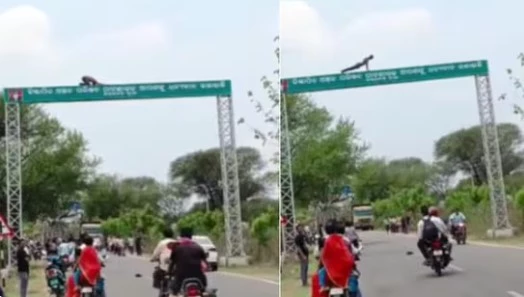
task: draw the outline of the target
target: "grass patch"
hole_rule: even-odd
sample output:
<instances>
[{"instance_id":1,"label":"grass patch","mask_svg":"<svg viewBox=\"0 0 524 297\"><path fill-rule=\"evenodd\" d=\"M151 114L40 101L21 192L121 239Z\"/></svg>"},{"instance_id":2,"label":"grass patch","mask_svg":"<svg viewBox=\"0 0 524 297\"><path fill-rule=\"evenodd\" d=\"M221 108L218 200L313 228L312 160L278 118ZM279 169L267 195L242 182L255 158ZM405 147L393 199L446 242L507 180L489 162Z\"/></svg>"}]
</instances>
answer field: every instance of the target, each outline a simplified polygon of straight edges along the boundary
<instances>
[{"instance_id":1,"label":"grass patch","mask_svg":"<svg viewBox=\"0 0 524 297\"><path fill-rule=\"evenodd\" d=\"M311 291L310 287L303 287L300 278L300 267L298 261L290 261L285 264L282 272L281 285L281 296L290 297L308 297L311 295ZM310 282L313 275L318 265L318 261L311 257L309 265L308 274L308 282Z\"/></svg>"},{"instance_id":2,"label":"grass patch","mask_svg":"<svg viewBox=\"0 0 524 297\"><path fill-rule=\"evenodd\" d=\"M44 267L42 263L32 263L30 269L30 277L28 287L28 297L39 297L46 296L47 292L47 285L45 279ZM6 296L19 296L19 283L17 274L16 270L11 273L10 277L6 282L6 286L4 289Z\"/></svg>"},{"instance_id":3,"label":"grass patch","mask_svg":"<svg viewBox=\"0 0 524 297\"><path fill-rule=\"evenodd\" d=\"M279 281L279 269L277 266L269 265L251 265L249 266L225 267L219 267L219 271L229 272L258 277L273 281Z\"/></svg>"}]
</instances>

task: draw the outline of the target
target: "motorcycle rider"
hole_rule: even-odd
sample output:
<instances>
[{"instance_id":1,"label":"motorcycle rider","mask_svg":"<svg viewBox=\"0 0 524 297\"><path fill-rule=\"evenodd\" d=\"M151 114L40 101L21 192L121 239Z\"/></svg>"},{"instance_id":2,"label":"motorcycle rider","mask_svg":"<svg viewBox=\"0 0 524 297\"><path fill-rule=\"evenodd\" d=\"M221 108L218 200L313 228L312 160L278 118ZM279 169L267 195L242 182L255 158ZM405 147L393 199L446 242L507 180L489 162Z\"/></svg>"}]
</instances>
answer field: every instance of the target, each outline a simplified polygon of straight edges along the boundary
<instances>
[{"instance_id":1,"label":"motorcycle rider","mask_svg":"<svg viewBox=\"0 0 524 297\"><path fill-rule=\"evenodd\" d=\"M166 292L166 283L163 282L169 270L169 262L171 254L171 244L177 242L174 238L174 231L170 228L166 228L163 232L163 239L159 241L152 254L150 261L159 263L158 268L154 273L153 277L158 284L159 284L158 288L161 290L160 294L161 296L165 290Z\"/></svg>"},{"instance_id":2,"label":"motorcycle rider","mask_svg":"<svg viewBox=\"0 0 524 297\"><path fill-rule=\"evenodd\" d=\"M192 278L199 280L202 286L201 289L205 291L207 287L207 279L204 271L203 270L203 263L207 262L207 257L206 253L201 246L192 240L193 233L193 229L189 227L183 227L179 229L180 234L180 238L171 250L170 261L168 270L174 277L171 288L173 295L177 295L180 291L184 280Z\"/></svg>"},{"instance_id":3,"label":"motorcycle rider","mask_svg":"<svg viewBox=\"0 0 524 297\"><path fill-rule=\"evenodd\" d=\"M455 235L455 232L459 224L464 224L466 221L466 216L457 208L455 208L453 212L449 217L448 221L449 221L451 231L451 235Z\"/></svg>"},{"instance_id":4,"label":"motorcycle rider","mask_svg":"<svg viewBox=\"0 0 524 297\"><path fill-rule=\"evenodd\" d=\"M429 256L427 253L427 248L432 241L439 239L444 245L449 246L450 254L451 254L451 249L448 237L449 233L446 225L439 216L438 208L434 207L427 208L426 206L422 206L421 209L422 219L418 222L417 227L418 240L417 245L420 251L424 258L424 265L429 265Z\"/></svg>"},{"instance_id":5,"label":"motorcycle rider","mask_svg":"<svg viewBox=\"0 0 524 297\"><path fill-rule=\"evenodd\" d=\"M329 278L326 282L327 285L342 288L346 288L349 280L355 268L355 261L351 252L343 235L344 231L344 224L338 222L334 220L332 220L326 224L325 229L328 236L325 241L325 243L321 253L320 259Z\"/></svg>"},{"instance_id":6,"label":"motorcycle rider","mask_svg":"<svg viewBox=\"0 0 524 297\"><path fill-rule=\"evenodd\" d=\"M99 256L96 250L93 246L93 238L89 236L84 236L83 242L84 247L80 249L80 254L77 263L77 268L73 275L75 287L75 292L79 292L79 289L83 286L90 286L96 289L97 293L97 296L105 296L105 291L103 285L103 281L101 277L102 264L99 258Z\"/></svg>"}]
</instances>

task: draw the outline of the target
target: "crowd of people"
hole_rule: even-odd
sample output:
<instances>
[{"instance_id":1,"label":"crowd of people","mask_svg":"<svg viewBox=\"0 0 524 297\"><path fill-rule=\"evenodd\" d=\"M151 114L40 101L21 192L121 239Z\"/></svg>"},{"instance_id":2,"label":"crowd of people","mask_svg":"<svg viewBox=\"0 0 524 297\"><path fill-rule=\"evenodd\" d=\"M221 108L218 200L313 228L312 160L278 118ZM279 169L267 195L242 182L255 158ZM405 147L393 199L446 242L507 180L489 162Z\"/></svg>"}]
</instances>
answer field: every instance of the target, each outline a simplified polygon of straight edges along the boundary
<instances>
[{"instance_id":1,"label":"crowd of people","mask_svg":"<svg viewBox=\"0 0 524 297\"><path fill-rule=\"evenodd\" d=\"M110 252L116 255L120 256L124 256L128 253L131 254L135 254L138 256L142 256L142 243L141 236L137 236L135 237L124 238L116 237L109 237L107 240L107 246Z\"/></svg>"},{"instance_id":2,"label":"crowd of people","mask_svg":"<svg viewBox=\"0 0 524 297\"><path fill-rule=\"evenodd\" d=\"M96 297L106 297L104 280L102 273L106 256L106 250L122 256L126 252L135 253L140 256L142 252L140 240L111 237L105 239L101 238L94 238L86 234L81 234L79 238L69 237L65 240L59 237L46 240L44 244L20 240L18 244L17 255L17 262L20 292L20 297L27 297L30 261L33 256L32 250L38 250L45 254L49 269L55 269L60 272L63 277L65 297L79 297L81 288L87 286L94 288ZM153 275L155 286L166 296L173 292L180 292L185 280L191 279L198 282L201 290L205 291L207 287L207 279L205 273L207 269L207 254L200 245L192 240L193 232L192 228L180 228L179 237L175 238L174 230L167 228L163 233L164 237L157 245L150 260L158 264ZM65 273L71 271L70 275ZM0 296L4 296L2 291Z\"/></svg>"}]
</instances>

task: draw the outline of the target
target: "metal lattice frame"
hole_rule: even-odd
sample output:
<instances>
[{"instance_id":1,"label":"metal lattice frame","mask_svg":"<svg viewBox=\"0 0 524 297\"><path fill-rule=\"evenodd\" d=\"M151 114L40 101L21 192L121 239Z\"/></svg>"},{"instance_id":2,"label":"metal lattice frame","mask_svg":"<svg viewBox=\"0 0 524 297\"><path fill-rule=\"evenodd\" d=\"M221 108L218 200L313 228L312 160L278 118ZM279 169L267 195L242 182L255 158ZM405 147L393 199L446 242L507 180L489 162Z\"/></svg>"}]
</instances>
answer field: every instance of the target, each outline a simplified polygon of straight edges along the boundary
<instances>
[{"instance_id":1,"label":"metal lattice frame","mask_svg":"<svg viewBox=\"0 0 524 297\"><path fill-rule=\"evenodd\" d=\"M5 103L5 133L6 155L6 181L7 215L8 223L15 233L14 239L9 239L8 246L8 265L12 265L15 258L14 253L16 250L14 244L15 240L22 237L22 178L21 161L22 145L20 132L21 128L20 115L20 104L16 102Z\"/></svg>"},{"instance_id":2,"label":"metal lattice frame","mask_svg":"<svg viewBox=\"0 0 524 297\"><path fill-rule=\"evenodd\" d=\"M512 228L508 216L507 204L505 192L498 136L492 97L492 93L489 76L476 76L475 79L477 94L477 101L480 120L482 127L482 134L486 168L488 181L490 189L490 194L492 209L493 228L498 230Z\"/></svg>"},{"instance_id":3,"label":"metal lattice frame","mask_svg":"<svg viewBox=\"0 0 524 297\"><path fill-rule=\"evenodd\" d=\"M235 132L234 128L235 126L232 97L217 97L217 105L218 119L219 135L221 150L221 164L225 222L227 255L230 257L241 257L245 256L243 245L243 241L239 184L237 157L236 151Z\"/></svg>"},{"instance_id":4,"label":"metal lattice frame","mask_svg":"<svg viewBox=\"0 0 524 297\"><path fill-rule=\"evenodd\" d=\"M287 109L286 101L286 97L283 93L281 96L281 134L280 145L281 151L280 188L281 198L280 209L281 217L285 218L285 222L282 226L282 236L283 252L288 255L294 253L295 249L294 239L295 235L295 218L294 195L292 176L292 161L290 140L289 133Z\"/></svg>"}]
</instances>

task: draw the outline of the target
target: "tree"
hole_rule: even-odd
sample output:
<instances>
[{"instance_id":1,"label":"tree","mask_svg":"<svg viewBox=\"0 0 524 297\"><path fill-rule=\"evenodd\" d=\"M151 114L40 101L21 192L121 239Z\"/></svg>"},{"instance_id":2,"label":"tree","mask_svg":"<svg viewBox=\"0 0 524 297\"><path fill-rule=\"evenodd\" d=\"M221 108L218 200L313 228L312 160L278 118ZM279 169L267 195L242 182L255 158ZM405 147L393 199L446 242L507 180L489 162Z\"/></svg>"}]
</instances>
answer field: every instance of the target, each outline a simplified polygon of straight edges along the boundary
<instances>
[{"instance_id":1,"label":"tree","mask_svg":"<svg viewBox=\"0 0 524 297\"><path fill-rule=\"evenodd\" d=\"M154 179L155 178L144 176L136 177L125 178L120 181L119 195L121 196L120 200L124 202L122 206L124 211L132 209L139 209L147 206L156 212L158 209L158 203L164 195L165 187Z\"/></svg>"},{"instance_id":2,"label":"tree","mask_svg":"<svg viewBox=\"0 0 524 297\"><path fill-rule=\"evenodd\" d=\"M431 165L431 169L432 171L430 176L426 183L429 189L429 192L441 200L445 198L447 194L452 188L452 180L455 175L455 173L452 165L444 162L437 162Z\"/></svg>"},{"instance_id":3,"label":"tree","mask_svg":"<svg viewBox=\"0 0 524 297\"><path fill-rule=\"evenodd\" d=\"M336 122L326 109L317 107L309 97L302 95L288 95L286 99L291 147L294 191L296 204L308 205L311 200L327 200L335 188L341 189L348 182L348 176L356 171L356 167L367 147L360 142L353 122L342 118Z\"/></svg>"},{"instance_id":4,"label":"tree","mask_svg":"<svg viewBox=\"0 0 524 297\"><path fill-rule=\"evenodd\" d=\"M435 155L438 160L454 165L454 172L464 172L471 176L476 186L478 186L487 182L487 177L484 160L484 154L481 130L481 126L478 125L470 128L458 130L440 138L435 145ZM522 143L522 134L520 128L514 124L508 123L504 123L497 126L502 164L503 175L507 175L522 165L524 161L522 153L518 148Z\"/></svg>"},{"instance_id":5,"label":"tree","mask_svg":"<svg viewBox=\"0 0 524 297\"><path fill-rule=\"evenodd\" d=\"M393 189L397 190L420 187L425 189L428 181L432 173L432 169L430 164L428 164L419 158L411 157L398 159L389 162L387 168L388 173Z\"/></svg>"},{"instance_id":6,"label":"tree","mask_svg":"<svg viewBox=\"0 0 524 297\"><path fill-rule=\"evenodd\" d=\"M221 179L220 150L218 147L204 151L199 151L182 156L171 162L170 167L170 182L176 187L179 196L187 198L192 194L196 194L202 197L209 197L209 205L211 210L218 209L222 209L223 201L223 196ZM258 175L264 166L260 152L253 148L245 147L237 148L238 170L241 202L259 193L264 191L265 188Z\"/></svg>"},{"instance_id":7,"label":"tree","mask_svg":"<svg viewBox=\"0 0 524 297\"><path fill-rule=\"evenodd\" d=\"M510 81L514 87L517 92L519 97L524 98L524 86L523 86L521 78L515 75L515 72L511 69L507 69L507 73ZM524 110L519 103L514 103L513 102L512 107L514 114L519 115L522 121L524 118ZM524 53L520 53L517 58L519 60L520 64L524 66ZM507 100L508 97L507 94L503 94L498 97L499 101Z\"/></svg>"},{"instance_id":8,"label":"tree","mask_svg":"<svg viewBox=\"0 0 524 297\"><path fill-rule=\"evenodd\" d=\"M23 145L22 152L22 187L24 211L23 215L25 220L34 220L39 217L56 216L67 207L76 197L77 192L85 188L89 179L94 173L98 160L87 156L87 143L79 132L67 130L60 124L58 120L50 116L39 106L21 105L21 140ZM6 197L4 191L0 196L2 201L0 211L5 213ZM4 105L2 100L0 122L4 123ZM1 176L0 182L5 182L5 171ZM5 160L1 159L0 166L5 167ZM0 148L5 149L3 142Z\"/></svg>"},{"instance_id":9,"label":"tree","mask_svg":"<svg viewBox=\"0 0 524 297\"><path fill-rule=\"evenodd\" d=\"M357 200L363 202L367 201L372 202L387 198L390 196L391 186L387 169L387 162L383 159L367 159L359 166L358 170L353 177L351 185L354 193Z\"/></svg>"},{"instance_id":10,"label":"tree","mask_svg":"<svg viewBox=\"0 0 524 297\"><path fill-rule=\"evenodd\" d=\"M247 201L242 204L242 213L243 221L250 222L264 213L269 209L275 210L278 214L279 202L278 200L260 198L258 199L251 199Z\"/></svg>"},{"instance_id":11,"label":"tree","mask_svg":"<svg viewBox=\"0 0 524 297\"><path fill-rule=\"evenodd\" d=\"M363 202L372 202L383 199L387 199L392 195L404 190L414 188L425 188L433 174L433 168L422 160L418 158L408 157L409 158L396 159L388 162L383 159L368 159L361 163L352 180L352 186L357 200Z\"/></svg>"},{"instance_id":12,"label":"tree","mask_svg":"<svg viewBox=\"0 0 524 297\"><path fill-rule=\"evenodd\" d=\"M158 207L161 214L169 220L173 220L179 217L183 212L184 201L177 195L176 190L173 185L168 185L165 189L162 198L158 202Z\"/></svg>"},{"instance_id":13,"label":"tree","mask_svg":"<svg viewBox=\"0 0 524 297\"><path fill-rule=\"evenodd\" d=\"M124 201L121 200L120 192L120 186L118 178L116 176L106 175L98 175L90 184L88 188L86 197L82 203L87 217L91 218L106 219L119 216L121 212Z\"/></svg>"},{"instance_id":14,"label":"tree","mask_svg":"<svg viewBox=\"0 0 524 297\"><path fill-rule=\"evenodd\" d=\"M91 218L106 219L112 217L117 217L126 212L136 209L143 209L147 207L156 212L160 210L159 206L159 202L165 195L166 187L153 178L145 176L120 179L116 176L106 175L101 174L95 177L87 188L86 195L82 202L87 216Z\"/></svg>"}]
</instances>

